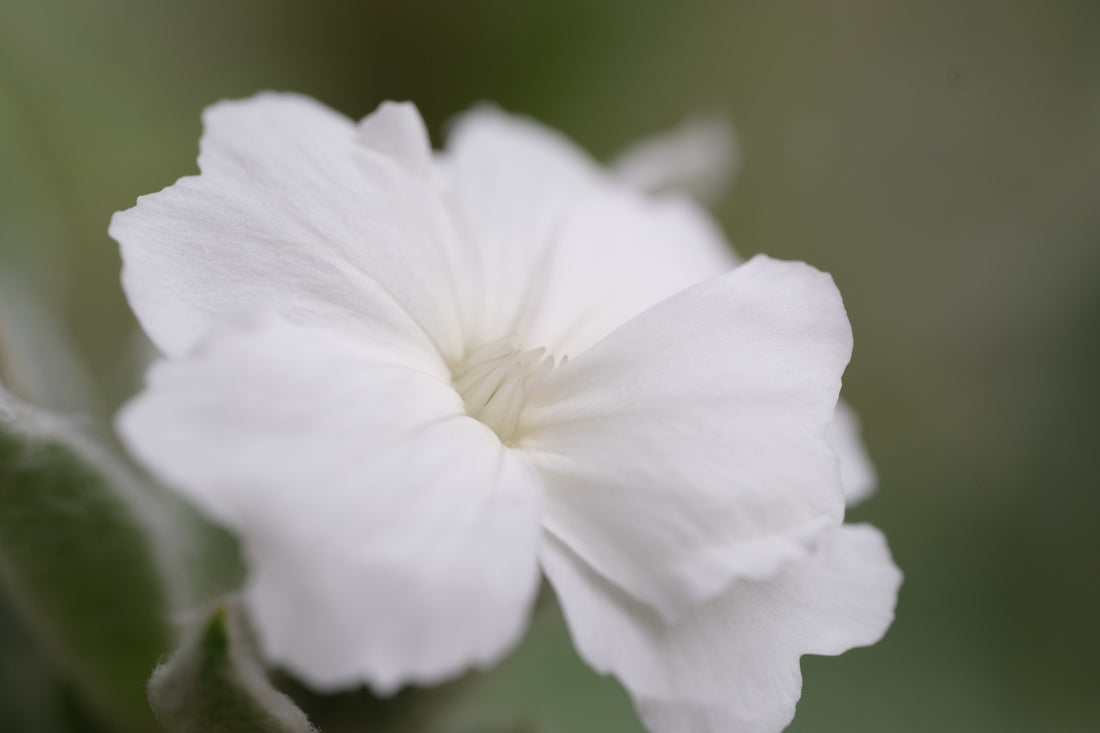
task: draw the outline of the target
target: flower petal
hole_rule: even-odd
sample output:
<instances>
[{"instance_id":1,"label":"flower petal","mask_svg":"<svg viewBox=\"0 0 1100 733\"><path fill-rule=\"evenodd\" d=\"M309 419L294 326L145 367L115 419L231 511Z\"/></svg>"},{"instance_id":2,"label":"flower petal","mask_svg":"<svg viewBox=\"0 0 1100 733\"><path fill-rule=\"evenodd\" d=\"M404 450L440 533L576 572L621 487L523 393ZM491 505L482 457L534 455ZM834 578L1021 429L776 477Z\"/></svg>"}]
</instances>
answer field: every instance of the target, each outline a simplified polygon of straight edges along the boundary
<instances>
[{"instance_id":1,"label":"flower petal","mask_svg":"<svg viewBox=\"0 0 1100 733\"><path fill-rule=\"evenodd\" d=\"M448 356L457 353L459 306L452 274L464 265L451 223L434 188L389 156L360 143L353 122L306 97L263 93L249 100L219 103L206 110L199 162L201 176L184 178L162 192L140 198L136 207L115 215L109 232L120 243L124 263L123 284L135 313L156 345L169 356L185 353L218 324L257 309L270 309L297 323L337 323L368 338L408 352L407 361L434 347Z\"/></svg>"},{"instance_id":2,"label":"flower petal","mask_svg":"<svg viewBox=\"0 0 1100 733\"><path fill-rule=\"evenodd\" d=\"M635 144L618 156L612 164L613 175L639 190L654 192L665 191L679 191L707 203L715 201L725 192L735 174L739 156L737 138L729 123L717 118L700 118L686 121L676 128L657 136L645 139Z\"/></svg>"},{"instance_id":3,"label":"flower petal","mask_svg":"<svg viewBox=\"0 0 1100 733\"><path fill-rule=\"evenodd\" d=\"M361 143L399 161L417 175L429 177L434 167L430 141L426 127L415 105L410 102L386 102L382 103L378 109L359 122L357 137Z\"/></svg>"},{"instance_id":4,"label":"flower petal","mask_svg":"<svg viewBox=\"0 0 1100 733\"><path fill-rule=\"evenodd\" d=\"M380 351L340 333L270 321L249 332L224 334L190 357L160 363L151 371L148 389L125 408L118 420L119 431L135 455L200 507L240 535L250 571L245 598L268 656L324 690L365 681L384 694L409 681L429 683L496 660L520 637L537 587L538 479L519 454L503 447L490 430L464 414L461 399L445 380L393 363Z\"/></svg>"},{"instance_id":5,"label":"flower petal","mask_svg":"<svg viewBox=\"0 0 1100 733\"><path fill-rule=\"evenodd\" d=\"M736 582L720 596L671 625L606 581L553 537L548 539L542 550L543 566L560 599L578 652L596 671L617 676L632 696L644 724L653 733L771 733L782 730L792 719L801 688L799 657L804 654L834 655L879 641L891 623L901 576L879 531L867 525L842 526L824 535L812 556L786 565L773 579Z\"/></svg>"},{"instance_id":6,"label":"flower petal","mask_svg":"<svg viewBox=\"0 0 1100 733\"><path fill-rule=\"evenodd\" d=\"M442 162L456 220L480 256L483 309L473 320L473 343L490 341L515 332L528 348L545 347L558 357L568 354L571 358L645 308L697 282L730 269L736 263L720 232L700 206L681 197L650 198L613 178L566 138L529 120L483 108L461 117L454 129Z\"/></svg>"},{"instance_id":7,"label":"flower petal","mask_svg":"<svg viewBox=\"0 0 1100 733\"><path fill-rule=\"evenodd\" d=\"M827 430L827 438L839 457L842 481L848 506L852 506L867 498L874 492L877 482L877 474L861 438L860 420L857 414L844 400L839 400L833 420Z\"/></svg>"},{"instance_id":8,"label":"flower petal","mask_svg":"<svg viewBox=\"0 0 1100 733\"><path fill-rule=\"evenodd\" d=\"M732 269L738 262L715 225L695 202L674 196L649 198L625 188L605 187L573 206L562 224L555 245L529 294L538 300L518 329L532 345L544 346L555 355L575 358L620 326L653 305L697 283Z\"/></svg>"},{"instance_id":9,"label":"flower petal","mask_svg":"<svg viewBox=\"0 0 1100 733\"><path fill-rule=\"evenodd\" d=\"M550 374L531 394L517 446L528 451L546 485L544 526L605 577L671 619L721 591L733 579L770 576L782 562L805 554L808 543L843 519L843 499L838 462L825 437L851 347L851 334L843 304L831 278L807 265L757 257L727 275L704 282L648 310L578 358Z\"/></svg>"}]
</instances>

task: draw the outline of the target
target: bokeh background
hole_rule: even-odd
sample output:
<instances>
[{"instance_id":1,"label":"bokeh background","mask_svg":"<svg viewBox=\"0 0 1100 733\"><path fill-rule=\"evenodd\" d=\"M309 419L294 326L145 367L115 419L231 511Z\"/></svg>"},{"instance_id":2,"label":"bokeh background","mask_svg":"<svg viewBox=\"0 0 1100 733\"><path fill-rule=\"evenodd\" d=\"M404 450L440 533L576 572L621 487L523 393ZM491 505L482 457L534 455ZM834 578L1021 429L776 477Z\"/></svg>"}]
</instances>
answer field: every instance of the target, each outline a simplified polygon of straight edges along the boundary
<instances>
[{"instance_id":1,"label":"bokeh background","mask_svg":"<svg viewBox=\"0 0 1100 733\"><path fill-rule=\"evenodd\" d=\"M968 731L1086 733L1100 721L1100 132L1100 4L1093 0L817 0L629 2L594 0L340 3L332 1L5 0L0 6L0 276L59 316L97 397L88 409L105 417L130 391L141 345L118 285L119 255L105 232L110 215L195 169L201 109L213 101L266 89L301 90L356 118L387 98L415 100L436 136L453 114L485 99L558 127L602 159L696 114L722 114L735 124L742 148L739 176L714 209L738 251L805 260L833 273L845 297L857 341L844 392L860 413L881 481L878 495L851 515L884 528L906 577L894 626L883 643L833 659L805 658L805 688L793 731ZM593 675L575 658L561 620L552 613L535 627L527 643L465 703L472 715L529 715L561 733L614 733L640 730L618 685ZM19 642L10 641L0 654L5 678L41 674Z\"/></svg>"}]
</instances>

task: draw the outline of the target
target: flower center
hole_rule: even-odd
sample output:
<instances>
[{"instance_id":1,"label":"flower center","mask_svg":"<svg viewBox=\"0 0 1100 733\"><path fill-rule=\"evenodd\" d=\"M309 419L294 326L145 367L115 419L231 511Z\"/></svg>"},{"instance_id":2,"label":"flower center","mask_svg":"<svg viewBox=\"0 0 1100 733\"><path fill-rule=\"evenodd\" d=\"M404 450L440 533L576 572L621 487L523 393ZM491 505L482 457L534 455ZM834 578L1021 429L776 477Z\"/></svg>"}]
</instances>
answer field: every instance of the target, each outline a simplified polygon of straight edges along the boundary
<instances>
[{"instance_id":1,"label":"flower center","mask_svg":"<svg viewBox=\"0 0 1100 733\"><path fill-rule=\"evenodd\" d=\"M515 436L527 392L534 382L542 378L555 367L554 357L545 355L545 348L522 350L517 347L517 337L509 336L486 344L470 352L459 366L452 369L452 384L463 400L467 413L492 429L505 444L509 443Z\"/></svg>"}]
</instances>

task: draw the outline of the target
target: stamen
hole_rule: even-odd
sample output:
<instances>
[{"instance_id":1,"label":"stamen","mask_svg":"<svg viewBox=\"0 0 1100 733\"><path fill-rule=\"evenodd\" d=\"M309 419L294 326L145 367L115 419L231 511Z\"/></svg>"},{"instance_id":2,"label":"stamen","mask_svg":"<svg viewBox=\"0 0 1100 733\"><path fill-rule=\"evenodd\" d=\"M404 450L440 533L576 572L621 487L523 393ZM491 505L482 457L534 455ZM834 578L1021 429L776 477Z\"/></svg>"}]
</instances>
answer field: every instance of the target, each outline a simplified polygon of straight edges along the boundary
<instances>
[{"instance_id":1,"label":"stamen","mask_svg":"<svg viewBox=\"0 0 1100 733\"><path fill-rule=\"evenodd\" d=\"M493 429L506 444L515 434L529 388L535 382L545 377L556 366L553 356L545 356L545 348L540 348L523 351L517 347L517 337L510 336L483 345L471 351L461 364L452 370L452 385L462 397L468 414Z\"/></svg>"}]
</instances>

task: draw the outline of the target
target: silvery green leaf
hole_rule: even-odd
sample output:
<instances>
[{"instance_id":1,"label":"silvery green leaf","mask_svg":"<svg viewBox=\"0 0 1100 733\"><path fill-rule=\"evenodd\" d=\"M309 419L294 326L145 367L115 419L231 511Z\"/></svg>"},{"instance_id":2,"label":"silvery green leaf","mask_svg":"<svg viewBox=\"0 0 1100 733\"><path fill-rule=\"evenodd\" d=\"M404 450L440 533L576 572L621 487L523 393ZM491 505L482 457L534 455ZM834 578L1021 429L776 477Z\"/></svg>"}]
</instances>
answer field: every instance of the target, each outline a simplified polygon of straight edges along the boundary
<instances>
[{"instance_id":1,"label":"silvery green leaf","mask_svg":"<svg viewBox=\"0 0 1100 733\"><path fill-rule=\"evenodd\" d=\"M55 666L99 717L120 731L147 731L153 723L142 693L144 678L160 654L170 646L163 591L157 560L136 506L119 492L128 478L121 467L69 422L21 404L0 387L0 586L55 661Z\"/></svg>"},{"instance_id":2,"label":"silvery green leaf","mask_svg":"<svg viewBox=\"0 0 1100 733\"><path fill-rule=\"evenodd\" d=\"M171 615L206 606L240 586L244 573L236 541L227 531L214 525L178 497L144 476L139 478L127 465L90 443L85 433L55 415L62 414L93 416L100 422L107 418L105 404L93 388L85 366L72 345L60 319L24 283L23 270L0 261L0 389L7 389L8 417L18 412L21 431L48 425L65 441L91 445L91 460L109 473L113 491L135 510L153 542L162 574ZM139 331L123 349L118 371L119 390L128 395L136 386L138 376L155 356L155 347ZM101 443L115 445L112 435L103 435Z\"/></svg>"},{"instance_id":3,"label":"silvery green leaf","mask_svg":"<svg viewBox=\"0 0 1100 733\"><path fill-rule=\"evenodd\" d=\"M231 603L222 603L180 647L167 662L157 667L148 683L149 700L158 720L169 733L312 733L316 731L291 699L274 688L254 655L249 632L239 608Z\"/></svg>"},{"instance_id":4,"label":"silvery green leaf","mask_svg":"<svg viewBox=\"0 0 1100 733\"><path fill-rule=\"evenodd\" d=\"M31 731L38 733L57 733L65 728L58 702L62 699L57 682L46 660L42 658L39 647L30 636L22 621L2 596L0 596L0 695L0 730Z\"/></svg>"}]
</instances>

